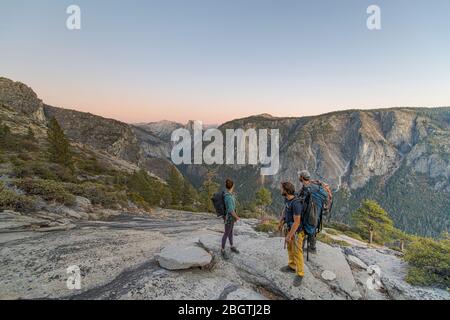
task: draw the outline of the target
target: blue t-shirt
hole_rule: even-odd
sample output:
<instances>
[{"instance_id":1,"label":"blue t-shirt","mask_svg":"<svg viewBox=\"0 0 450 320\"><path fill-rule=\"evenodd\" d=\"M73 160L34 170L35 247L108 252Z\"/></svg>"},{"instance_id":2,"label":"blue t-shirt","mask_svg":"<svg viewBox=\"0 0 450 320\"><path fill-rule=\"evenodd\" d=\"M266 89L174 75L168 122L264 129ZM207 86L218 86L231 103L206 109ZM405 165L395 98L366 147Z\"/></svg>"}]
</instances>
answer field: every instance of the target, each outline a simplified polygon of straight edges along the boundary
<instances>
[{"instance_id":1,"label":"blue t-shirt","mask_svg":"<svg viewBox=\"0 0 450 320\"><path fill-rule=\"evenodd\" d=\"M290 200L286 199L285 202L285 210L284 208L285 216L285 220L288 225L290 229L294 223L294 216L299 216L301 217L303 210L303 206L301 201L297 198L294 198ZM301 223L299 227L296 231L296 232L300 232L301 230Z\"/></svg>"}]
</instances>

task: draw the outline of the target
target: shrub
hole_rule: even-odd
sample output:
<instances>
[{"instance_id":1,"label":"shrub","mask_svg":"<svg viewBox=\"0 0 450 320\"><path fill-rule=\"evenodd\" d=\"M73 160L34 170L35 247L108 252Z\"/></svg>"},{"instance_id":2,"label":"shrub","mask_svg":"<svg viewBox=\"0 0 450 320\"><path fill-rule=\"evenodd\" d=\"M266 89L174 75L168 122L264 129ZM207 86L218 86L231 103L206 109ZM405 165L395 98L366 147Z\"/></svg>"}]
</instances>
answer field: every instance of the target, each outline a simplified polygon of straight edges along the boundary
<instances>
[{"instance_id":1,"label":"shrub","mask_svg":"<svg viewBox=\"0 0 450 320\"><path fill-rule=\"evenodd\" d=\"M29 178L37 176L43 179L55 180L58 178L53 171L49 169L47 165L41 162L37 161L28 161L26 162L16 162L13 173L16 177L21 178Z\"/></svg>"},{"instance_id":2,"label":"shrub","mask_svg":"<svg viewBox=\"0 0 450 320\"><path fill-rule=\"evenodd\" d=\"M98 161L96 157L93 155L89 156L91 157L85 157L77 158L76 161L76 168L82 172L85 172L96 175L108 173L109 171L107 167Z\"/></svg>"},{"instance_id":3,"label":"shrub","mask_svg":"<svg viewBox=\"0 0 450 320\"><path fill-rule=\"evenodd\" d=\"M338 231L334 229L327 228L326 230L325 230L327 234L335 235L339 235L342 234Z\"/></svg>"},{"instance_id":4,"label":"shrub","mask_svg":"<svg viewBox=\"0 0 450 320\"><path fill-rule=\"evenodd\" d=\"M66 183L65 182L64 186L70 193L75 195L87 198L95 205L100 205L104 207L111 208L116 208L120 206L126 205L128 200L127 195L124 191L117 191L113 188L100 184L89 182L80 184Z\"/></svg>"},{"instance_id":5,"label":"shrub","mask_svg":"<svg viewBox=\"0 0 450 320\"><path fill-rule=\"evenodd\" d=\"M267 207L272 203L272 195L268 188L262 187L255 194L256 201L255 203L261 213L265 213L267 211Z\"/></svg>"},{"instance_id":6,"label":"shrub","mask_svg":"<svg viewBox=\"0 0 450 320\"><path fill-rule=\"evenodd\" d=\"M15 157L13 163L15 165L14 172L15 176L19 178L27 178L38 177L44 180L52 180L70 182L74 182L76 181L75 177L70 169L61 165L52 163L48 163L40 161L23 161Z\"/></svg>"},{"instance_id":7,"label":"shrub","mask_svg":"<svg viewBox=\"0 0 450 320\"><path fill-rule=\"evenodd\" d=\"M344 234L347 235L347 236L357 240L365 242L364 241L364 240L361 236L361 235L353 231L345 231Z\"/></svg>"},{"instance_id":8,"label":"shrub","mask_svg":"<svg viewBox=\"0 0 450 320\"><path fill-rule=\"evenodd\" d=\"M336 240L324 233L319 233L317 236L317 240L324 243L331 245L346 246L350 246L350 244L344 241L340 240Z\"/></svg>"},{"instance_id":9,"label":"shrub","mask_svg":"<svg viewBox=\"0 0 450 320\"><path fill-rule=\"evenodd\" d=\"M330 222L326 222L324 225L325 227L334 229L340 231L344 233L347 231L353 230L352 229L352 227L346 224L340 222L332 221Z\"/></svg>"},{"instance_id":10,"label":"shrub","mask_svg":"<svg viewBox=\"0 0 450 320\"><path fill-rule=\"evenodd\" d=\"M266 219L268 218L264 219L255 227L255 230L259 232L272 233L277 231L278 229L278 221L277 221L273 219Z\"/></svg>"},{"instance_id":11,"label":"shrub","mask_svg":"<svg viewBox=\"0 0 450 320\"><path fill-rule=\"evenodd\" d=\"M248 210L245 210L238 213L238 216L242 218L253 219L257 219L261 217L261 214L257 212Z\"/></svg>"},{"instance_id":12,"label":"shrub","mask_svg":"<svg viewBox=\"0 0 450 320\"><path fill-rule=\"evenodd\" d=\"M170 209L182 211L193 212L198 212L199 210L193 206L189 205L171 205L167 207Z\"/></svg>"},{"instance_id":13,"label":"shrub","mask_svg":"<svg viewBox=\"0 0 450 320\"><path fill-rule=\"evenodd\" d=\"M33 141L27 138L27 136L22 136L11 132L10 128L6 125L0 123L0 149L2 149L14 152L18 152L22 154L21 156L26 157L26 153L32 151L36 151L38 148L37 144Z\"/></svg>"},{"instance_id":14,"label":"shrub","mask_svg":"<svg viewBox=\"0 0 450 320\"><path fill-rule=\"evenodd\" d=\"M441 240L435 240L428 238L416 238L412 243L407 246L404 258L410 265L406 279L410 283L416 285L433 285L444 288L450 288L450 238L447 236Z\"/></svg>"},{"instance_id":15,"label":"shrub","mask_svg":"<svg viewBox=\"0 0 450 320\"><path fill-rule=\"evenodd\" d=\"M68 205L72 205L75 201L75 197L71 193L67 192L63 185L59 182L53 181L54 180L34 179L27 178L23 179L16 180L14 184L19 188L24 191L28 194L41 196L45 200L50 201L54 201Z\"/></svg>"},{"instance_id":16,"label":"shrub","mask_svg":"<svg viewBox=\"0 0 450 320\"><path fill-rule=\"evenodd\" d=\"M332 221L333 222L328 222L324 225L327 229L326 231L330 234L339 234L341 233L347 236L363 242L366 241L358 232L358 229L355 228L343 223ZM334 230L332 231L330 233L330 230Z\"/></svg>"},{"instance_id":17,"label":"shrub","mask_svg":"<svg viewBox=\"0 0 450 320\"><path fill-rule=\"evenodd\" d=\"M160 205L162 201L166 206L172 204L171 197L171 193L167 186L162 183L155 178L151 177L143 170L139 170L141 171L134 172L129 178L127 182L127 186L130 191L138 194L149 204L153 206ZM179 189L178 192L182 192Z\"/></svg>"},{"instance_id":18,"label":"shrub","mask_svg":"<svg viewBox=\"0 0 450 320\"><path fill-rule=\"evenodd\" d=\"M19 212L27 212L32 211L36 208L37 198L18 194L11 190L4 188L0 187L0 210L13 210Z\"/></svg>"},{"instance_id":19,"label":"shrub","mask_svg":"<svg viewBox=\"0 0 450 320\"><path fill-rule=\"evenodd\" d=\"M128 199L133 202L136 206L142 208L146 210L150 210L151 208L150 206L145 200L142 196L137 193L133 192L127 194Z\"/></svg>"}]
</instances>

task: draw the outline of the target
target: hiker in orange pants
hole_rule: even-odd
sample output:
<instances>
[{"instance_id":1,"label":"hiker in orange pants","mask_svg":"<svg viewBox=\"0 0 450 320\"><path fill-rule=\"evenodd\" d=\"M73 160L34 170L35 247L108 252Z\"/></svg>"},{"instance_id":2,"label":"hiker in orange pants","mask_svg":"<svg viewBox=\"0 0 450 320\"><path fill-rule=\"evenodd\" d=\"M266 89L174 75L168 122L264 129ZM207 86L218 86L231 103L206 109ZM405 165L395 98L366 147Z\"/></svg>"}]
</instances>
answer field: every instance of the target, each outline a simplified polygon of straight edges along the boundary
<instances>
[{"instance_id":1,"label":"hiker in orange pants","mask_svg":"<svg viewBox=\"0 0 450 320\"><path fill-rule=\"evenodd\" d=\"M281 185L282 194L285 199L285 203L284 212L280 221L280 226L285 223L289 229L285 239L288 249L288 265L280 269L283 272L291 272L296 274L294 281L294 286L300 286L302 282L304 275L303 243L305 235L301 228L301 217L303 210L303 204L295 195L295 188L293 184L289 182L283 182Z\"/></svg>"},{"instance_id":2,"label":"hiker in orange pants","mask_svg":"<svg viewBox=\"0 0 450 320\"><path fill-rule=\"evenodd\" d=\"M302 231L295 235L291 242L287 242L288 260L288 266L293 270L295 270L297 276L303 279L304 275L304 265L303 246L303 242L306 234Z\"/></svg>"}]
</instances>

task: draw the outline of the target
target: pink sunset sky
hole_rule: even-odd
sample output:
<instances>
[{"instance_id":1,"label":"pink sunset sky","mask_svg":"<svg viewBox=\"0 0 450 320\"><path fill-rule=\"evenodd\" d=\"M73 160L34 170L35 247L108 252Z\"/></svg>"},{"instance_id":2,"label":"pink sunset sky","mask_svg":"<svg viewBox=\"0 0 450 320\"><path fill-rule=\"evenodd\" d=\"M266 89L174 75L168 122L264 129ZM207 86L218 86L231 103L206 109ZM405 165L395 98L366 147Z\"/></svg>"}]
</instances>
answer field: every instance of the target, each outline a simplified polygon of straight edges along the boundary
<instances>
[{"instance_id":1,"label":"pink sunset sky","mask_svg":"<svg viewBox=\"0 0 450 320\"><path fill-rule=\"evenodd\" d=\"M232 119L263 113L295 117L319 114L337 110L394 107L433 107L450 105L450 18L450 2L446 0L420 1L377 1L382 13L382 30L371 31L366 27L368 0L332 1L251 1L138 1L128 4L121 1L77 1L82 13L82 30L68 30L65 25L67 1L17 1L0 2L0 75L30 85L46 104L83 111L130 123L169 120L185 123L189 120L200 120L207 124L219 124Z\"/></svg>"}]
</instances>

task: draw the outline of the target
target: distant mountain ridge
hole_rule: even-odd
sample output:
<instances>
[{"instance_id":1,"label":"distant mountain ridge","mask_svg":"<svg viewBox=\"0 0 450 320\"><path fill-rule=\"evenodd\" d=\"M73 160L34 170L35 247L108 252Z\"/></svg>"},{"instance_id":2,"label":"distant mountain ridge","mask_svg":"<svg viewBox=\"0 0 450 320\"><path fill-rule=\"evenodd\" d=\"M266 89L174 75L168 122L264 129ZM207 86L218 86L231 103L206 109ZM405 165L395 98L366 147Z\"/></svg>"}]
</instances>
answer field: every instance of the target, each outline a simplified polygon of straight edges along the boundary
<instances>
[{"instance_id":1,"label":"distant mountain ridge","mask_svg":"<svg viewBox=\"0 0 450 320\"><path fill-rule=\"evenodd\" d=\"M233 177L240 185L239 198L243 203L248 202L259 187L264 185L272 190L274 195L272 208L276 212L282 206L278 188L281 181L292 181L298 185L297 172L302 169L308 169L315 178L324 180L331 184L335 190L336 201L332 218L349 223L350 213L356 209L362 199L371 198L380 202L393 217L397 226L409 232L425 235L436 236L442 232L450 230L450 108L397 108L373 110L354 110L340 111L317 116L294 118L279 118L256 116L230 121L219 127L221 130L243 128L278 128L280 132L280 171L276 176L260 178L258 166L185 166L181 169L197 185L207 176L215 175L218 182L228 176Z\"/></svg>"},{"instance_id":2,"label":"distant mountain ridge","mask_svg":"<svg viewBox=\"0 0 450 320\"><path fill-rule=\"evenodd\" d=\"M193 130L193 125L194 121L192 120L188 121L185 125L177 122L166 120L161 121L145 123L137 123L132 125L150 133L158 137L162 140L166 142L170 142L172 133L174 130L182 128L187 129L191 131ZM220 125L211 124L203 124L203 131L212 128L216 128Z\"/></svg>"},{"instance_id":3,"label":"distant mountain ridge","mask_svg":"<svg viewBox=\"0 0 450 320\"><path fill-rule=\"evenodd\" d=\"M0 106L18 112L45 127L47 122L51 117L55 117L69 138L74 142L88 146L104 153L124 160L144 169L163 180L167 178L169 170L174 165L167 159L170 155L170 145L157 136L138 127L121 122L117 120L100 117L89 113L55 107L44 104L37 96L31 88L19 82L15 82L9 79L0 77Z\"/></svg>"},{"instance_id":4,"label":"distant mountain ridge","mask_svg":"<svg viewBox=\"0 0 450 320\"><path fill-rule=\"evenodd\" d=\"M236 180L239 201L243 204L252 200L256 190L263 185L271 189L273 194L272 211L277 212L282 204L278 189L280 182L285 180L296 182L298 169L308 169L317 178L323 179L334 187L336 200L334 208L333 219L348 222L350 214L365 197L375 199L391 214L397 227L409 232L425 235L437 236L444 231L450 231L450 108L397 108L373 110L349 110L308 117L287 117L279 118L264 114L230 121L218 126L219 130L242 128L272 128L280 130L280 171L276 176L261 178L258 166L213 166L201 165L179 166L178 168L195 186L200 187L205 179L211 177L219 183L229 176ZM0 77L0 107L14 110L30 118L33 123L44 126L50 117L55 117L71 140L89 146L106 154L123 159L165 180L173 165L170 160L171 143L170 134L174 129L189 126L170 121L132 125L86 113L45 105L27 85Z\"/></svg>"}]
</instances>

